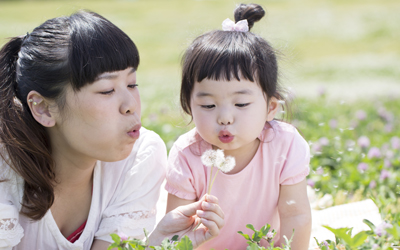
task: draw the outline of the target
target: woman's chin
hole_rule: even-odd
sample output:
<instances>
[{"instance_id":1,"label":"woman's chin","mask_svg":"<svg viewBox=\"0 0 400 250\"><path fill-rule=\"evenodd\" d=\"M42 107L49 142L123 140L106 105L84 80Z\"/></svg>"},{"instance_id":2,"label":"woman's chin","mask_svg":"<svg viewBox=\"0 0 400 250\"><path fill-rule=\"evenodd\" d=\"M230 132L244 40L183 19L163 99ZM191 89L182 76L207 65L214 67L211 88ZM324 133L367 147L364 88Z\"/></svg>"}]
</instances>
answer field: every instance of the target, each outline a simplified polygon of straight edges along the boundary
<instances>
[{"instance_id":1,"label":"woman's chin","mask_svg":"<svg viewBox=\"0 0 400 250\"><path fill-rule=\"evenodd\" d=\"M114 153L116 154L110 154L112 153L105 154L99 157L98 160L105 162L115 162L120 161L125 159L130 155L132 151L133 145L132 146L126 149L116 152Z\"/></svg>"}]
</instances>

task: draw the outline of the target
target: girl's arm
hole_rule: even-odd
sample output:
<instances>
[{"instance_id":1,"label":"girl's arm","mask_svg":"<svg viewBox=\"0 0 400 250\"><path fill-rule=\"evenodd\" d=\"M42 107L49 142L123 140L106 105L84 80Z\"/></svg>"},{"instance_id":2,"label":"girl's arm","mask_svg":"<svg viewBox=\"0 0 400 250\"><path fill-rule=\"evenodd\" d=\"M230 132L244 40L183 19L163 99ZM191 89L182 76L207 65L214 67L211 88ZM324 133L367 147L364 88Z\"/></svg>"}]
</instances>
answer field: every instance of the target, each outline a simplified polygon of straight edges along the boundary
<instances>
[{"instance_id":1,"label":"girl's arm","mask_svg":"<svg viewBox=\"0 0 400 250\"><path fill-rule=\"evenodd\" d=\"M166 213L167 213L176 208L180 206L187 205L195 202L195 200L188 200L182 199L176 196L169 193L168 195L167 204Z\"/></svg>"},{"instance_id":2,"label":"girl's arm","mask_svg":"<svg viewBox=\"0 0 400 250\"><path fill-rule=\"evenodd\" d=\"M217 198L210 195L206 195L200 200L192 203L188 205L180 206L166 214L149 237L149 246L158 246L166 238L170 239L175 235L181 237L186 234L192 241L194 249L206 241L218 235L224 224L224 215L221 208L219 207ZM102 240L94 240L91 250L106 250L110 243ZM204 226L199 227L194 232L193 230L200 221Z\"/></svg>"},{"instance_id":3,"label":"girl's arm","mask_svg":"<svg viewBox=\"0 0 400 250\"><path fill-rule=\"evenodd\" d=\"M218 200L215 196L209 195L204 195L199 201L193 202L187 205L181 205L166 214L164 218L159 223L149 238L150 245L155 245L160 244L163 239L170 238L175 235L178 235L180 239L183 235L187 235L192 241L194 249L206 241L218 235L224 224L224 213L218 204ZM194 229L200 221L203 224L195 230Z\"/></svg>"},{"instance_id":4,"label":"girl's arm","mask_svg":"<svg viewBox=\"0 0 400 250\"><path fill-rule=\"evenodd\" d=\"M295 230L293 240L291 246L293 250L307 250L309 245L312 224L311 219L311 210L307 196L306 179L301 182L293 185L281 185L280 191L280 195L278 203L278 207L280 218L280 235L279 246L286 242L283 237L285 235L289 240L293 233L293 229Z\"/></svg>"}]
</instances>

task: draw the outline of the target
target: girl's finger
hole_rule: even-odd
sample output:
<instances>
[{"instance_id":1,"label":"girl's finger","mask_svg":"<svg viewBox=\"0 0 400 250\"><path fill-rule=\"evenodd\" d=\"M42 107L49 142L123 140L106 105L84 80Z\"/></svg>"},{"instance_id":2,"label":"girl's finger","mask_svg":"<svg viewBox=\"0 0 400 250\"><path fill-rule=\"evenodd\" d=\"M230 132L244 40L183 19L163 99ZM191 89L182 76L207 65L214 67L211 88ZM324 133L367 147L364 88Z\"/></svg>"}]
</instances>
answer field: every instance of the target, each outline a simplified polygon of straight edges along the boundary
<instances>
[{"instance_id":1,"label":"girl's finger","mask_svg":"<svg viewBox=\"0 0 400 250\"><path fill-rule=\"evenodd\" d=\"M219 227L217 228L222 228L224 225L224 219L220 216L217 214L213 212L207 211L198 210L197 212L197 216L202 220L204 219L208 221L213 221Z\"/></svg>"},{"instance_id":2,"label":"girl's finger","mask_svg":"<svg viewBox=\"0 0 400 250\"><path fill-rule=\"evenodd\" d=\"M201 205L201 207L204 211L208 211L212 212L216 214L223 219L224 219L224 213L219 205L217 204L204 201L203 201Z\"/></svg>"},{"instance_id":3,"label":"girl's finger","mask_svg":"<svg viewBox=\"0 0 400 250\"><path fill-rule=\"evenodd\" d=\"M204 196L205 200L205 201L218 204L218 199L217 197L212 195L207 194Z\"/></svg>"},{"instance_id":4,"label":"girl's finger","mask_svg":"<svg viewBox=\"0 0 400 250\"><path fill-rule=\"evenodd\" d=\"M208 230L206 231L204 237L205 235L206 240L207 240L216 236L219 235L221 229L223 225L222 226L215 222L216 221L209 220L202 218L201 221L203 225L207 227Z\"/></svg>"}]
</instances>

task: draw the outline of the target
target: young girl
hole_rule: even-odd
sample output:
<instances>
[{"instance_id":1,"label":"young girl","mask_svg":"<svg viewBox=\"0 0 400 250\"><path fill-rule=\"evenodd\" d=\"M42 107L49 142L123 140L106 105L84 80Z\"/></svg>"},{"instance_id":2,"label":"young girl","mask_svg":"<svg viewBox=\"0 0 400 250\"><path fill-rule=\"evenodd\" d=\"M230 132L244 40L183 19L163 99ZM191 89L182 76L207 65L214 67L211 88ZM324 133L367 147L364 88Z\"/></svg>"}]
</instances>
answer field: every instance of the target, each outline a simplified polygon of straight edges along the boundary
<instances>
[{"instance_id":1,"label":"young girl","mask_svg":"<svg viewBox=\"0 0 400 250\"><path fill-rule=\"evenodd\" d=\"M181 205L189 204L198 200L206 193L210 178L210 169L201 163L201 156L207 149L223 149L226 156L233 156L236 160L236 165L231 172L217 175L211 194L218 197L220 206L224 212L225 224L218 237L202 245L199 249L233 250L247 248L246 240L236 232L253 233L245 226L250 223L258 230L268 222L277 233L274 239L276 247L284 242L283 236L290 238L295 229L292 245L292 250L307 249L311 230L311 212L306 192L306 183L305 178L309 172L309 148L307 143L293 126L273 119L283 99L283 95L278 85L278 69L276 57L273 49L264 39L248 31L264 14L262 7L256 4L242 5L235 10L235 23L229 20L223 21L223 29L209 32L196 38L187 50L183 58L183 69L180 99L183 110L192 117L196 127L179 138L170 151L166 190L169 191L167 212ZM266 241L262 241L263 246L268 245Z\"/></svg>"},{"instance_id":2,"label":"young girl","mask_svg":"<svg viewBox=\"0 0 400 250\"><path fill-rule=\"evenodd\" d=\"M160 187L165 175L166 161L166 148L160 137L153 132L141 127L141 105L136 79L136 70L139 64L139 56L136 46L127 35L109 21L95 13L79 12L68 17L59 17L47 21L25 36L13 38L0 50L0 249L107 249L111 241L110 233L122 232L134 238L143 238L143 229L152 230L155 223L155 209ZM199 202L189 206L181 207L166 215L150 236L150 245L157 245L166 237L187 232L196 246L216 235L223 224L223 214L214 196L209 196ZM194 231L189 230L199 221L197 216L201 216L201 222L208 228ZM207 213L195 215L197 210Z\"/></svg>"}]
</instances>

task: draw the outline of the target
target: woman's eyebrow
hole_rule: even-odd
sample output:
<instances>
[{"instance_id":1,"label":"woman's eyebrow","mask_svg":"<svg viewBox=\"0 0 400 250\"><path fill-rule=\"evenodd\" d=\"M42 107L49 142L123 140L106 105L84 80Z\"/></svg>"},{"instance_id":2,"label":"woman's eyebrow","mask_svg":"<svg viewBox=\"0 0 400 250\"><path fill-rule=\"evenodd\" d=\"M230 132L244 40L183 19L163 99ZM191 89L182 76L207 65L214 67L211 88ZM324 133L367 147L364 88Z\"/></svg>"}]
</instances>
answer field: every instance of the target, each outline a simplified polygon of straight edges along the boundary
<instances>
[{"instance_id":1,"label":"woman's eyebrow","mask_svg":"<svg viewBox=\"0 0 400 250\"><path fill-rule=\"evenodd\" d=\"M112 72L106 72L101 74L94 80L98 81L96 80L106 79L110 80L115 79L118 77L118 73ZM135 72L136 70L137 69L133 68L129 71L128 75L129 75Z\"/></svg>"}]
</instances>

